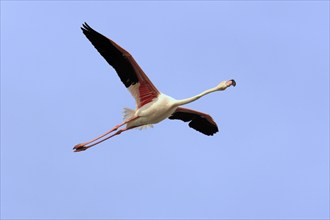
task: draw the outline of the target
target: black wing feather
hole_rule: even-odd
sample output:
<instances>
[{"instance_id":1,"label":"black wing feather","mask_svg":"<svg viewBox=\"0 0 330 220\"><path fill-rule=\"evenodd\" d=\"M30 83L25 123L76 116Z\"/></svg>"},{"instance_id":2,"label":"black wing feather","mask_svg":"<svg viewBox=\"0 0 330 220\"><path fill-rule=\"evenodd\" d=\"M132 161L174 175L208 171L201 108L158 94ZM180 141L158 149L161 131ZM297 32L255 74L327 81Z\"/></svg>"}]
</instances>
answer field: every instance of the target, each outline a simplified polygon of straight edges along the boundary
<instances>
[{"instance_id":1,"label":"black wing feather","mask_svg":"<svg viewBox=\"0 0 330 220\"><path fill-rule=\"evenodd\" d=\"M124 84L127 89L131 85L133 85L139 81L134 67L131 61L131 56L129 53L114 42L96 31L90 27L86 22L81 28L84 34L99 52L111 66L115 69L121 80Z\"/></svg>"},{"instance_id":2,"label":"black wing feather","mask_svg":"<svg viewBox=\"0 0 330 220\"><path fill-rule=\"evenodd\" d=\"M179 108L168 118L171 119L177 119L181 120L185 122L189 122L189 127L190 127L204 134L209 136L214 134L219 131L218 128L216 124L210 116L204 113L199 112L192 110L183 108Z\"/></svg>"}]
</instances>

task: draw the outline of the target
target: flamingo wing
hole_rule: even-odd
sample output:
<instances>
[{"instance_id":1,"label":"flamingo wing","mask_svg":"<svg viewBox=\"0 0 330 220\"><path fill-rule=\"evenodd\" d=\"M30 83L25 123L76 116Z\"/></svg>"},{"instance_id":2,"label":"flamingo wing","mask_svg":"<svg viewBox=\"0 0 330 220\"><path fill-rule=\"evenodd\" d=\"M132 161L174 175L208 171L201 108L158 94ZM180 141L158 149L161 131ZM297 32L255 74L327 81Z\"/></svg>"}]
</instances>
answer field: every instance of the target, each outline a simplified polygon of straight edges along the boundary
<instances>
[{"instance_id":1,"label":"flamingo wing","mask_svg":"<svg viewBox=\"0 0 330 220\"><path fill-rule=\"evenodd\" d=\"M178 107L174 113L168 118L171 119L177 119L181 120L185 122L189 122L189 127L190 127L204 134L209 136L214 134L219 131L217 125L214 121L210 115L190 109Z\"/></svg>"},{"instance_id":2,"label":"flamingo wing","mask_svg":"<svg viewBox=\"0 0 330 220\"><path fill-rule=\"evenodd\" d=\"M150 102L160 94L159 92L131 55L130 53L125 50L113 41L99 33L93 29L85 22L81 28L84 34L97 50L104 58L115 70L125 86L130 92L135 99L138 108Z\"/></svg>"}]
</instances>

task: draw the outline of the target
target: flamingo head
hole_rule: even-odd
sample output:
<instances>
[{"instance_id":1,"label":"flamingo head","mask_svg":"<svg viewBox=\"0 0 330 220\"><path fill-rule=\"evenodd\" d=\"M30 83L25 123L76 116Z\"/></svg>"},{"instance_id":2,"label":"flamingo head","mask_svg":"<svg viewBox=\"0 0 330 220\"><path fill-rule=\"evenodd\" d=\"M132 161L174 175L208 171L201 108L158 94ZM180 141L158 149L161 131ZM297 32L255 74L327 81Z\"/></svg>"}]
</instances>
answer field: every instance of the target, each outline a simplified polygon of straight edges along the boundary
<instances>
[{"instance_id":1,"label":"flamingo head","mask_svg":"<svg viewBox=\"0 0 330 220\"><path fill-rule=\"evenodd\" d=\"M229 87L232 86L236 87L234 86L236 86L236 81L232 79L231 80L223 81L218 85L216 86L216 90L224 90Z\"/></svg>"}]
</instances>

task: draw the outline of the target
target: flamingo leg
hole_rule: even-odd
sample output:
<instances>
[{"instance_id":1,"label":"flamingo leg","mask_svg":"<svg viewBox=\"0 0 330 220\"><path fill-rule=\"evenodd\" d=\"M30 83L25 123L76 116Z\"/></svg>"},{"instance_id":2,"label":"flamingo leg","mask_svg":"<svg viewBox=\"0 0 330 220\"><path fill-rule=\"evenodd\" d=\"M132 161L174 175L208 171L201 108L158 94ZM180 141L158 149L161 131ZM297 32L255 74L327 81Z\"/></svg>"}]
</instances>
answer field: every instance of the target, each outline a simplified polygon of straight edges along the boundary
<instances>
[{"instance_id":1,"label":"flamingo leg","mask_svg":"<svg viewBox=\"0 0 330 220\"><path fill-rule=\"evenodd\" d=\"M134 126L136 127L124 128L119 130L115 133L101 140L99 140L99 141L88 146L85 145L79 148L74 148L74 152L78 152L83 151L98 144L107 140L115 136L120 134L125 131L138 127L139 126Z\"/></svg>"},{"instance_id":2,"label":"flamingo leg","mask_svg":"<svg viewBox=\"0 0 330 220\"><path fill-rule=\"evenodd\" d=\"M89 141L75 145L73 149L75 151L73 152L78 152L83 151L91 147L108 139L114 136L119 134L124 131L128 130L127 128L119 130L119 131L112 135L97 142L93 144L92 143L98 140L115 131L120 127L138 118L138 116L132 118L128 120L127 120L122 123L117 125L110 130L99 136ZM134 128L136 127L131 127ZM130 127L129 129L131 129ZM90 146L87 146L88 145Z\"/></svg>"}]
</instances>

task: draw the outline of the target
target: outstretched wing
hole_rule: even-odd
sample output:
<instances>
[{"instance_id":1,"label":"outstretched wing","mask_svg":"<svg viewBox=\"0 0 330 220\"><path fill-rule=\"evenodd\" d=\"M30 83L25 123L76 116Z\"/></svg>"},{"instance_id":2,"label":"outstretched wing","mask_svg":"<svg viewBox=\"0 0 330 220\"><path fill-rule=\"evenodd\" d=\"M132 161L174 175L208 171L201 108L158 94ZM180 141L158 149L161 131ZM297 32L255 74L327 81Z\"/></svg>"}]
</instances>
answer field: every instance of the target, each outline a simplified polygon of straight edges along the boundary
<instances>
[{"instance_id":1,"label":"outstretched wing","mask_svg":"<svg viewBox=\"0 0 330 220\"><path fill-rule=\"evenodd\" d=\"M123 83L128 89L135 99L138 108L150 102L159 95L159 92L146 75L131 55L131 54L118 45L113 41L104 36L93 29L86 23L84 23L82 28L81 28L84 34L94 46L97 50L105 59L115 70Z\"/></svg>"},{"instance_id":2,"label":"outstretched wing","mask_svg":"<svg viewBox=\"0 0 330 220\"><path fill-rule=\"evenodd\" d=\"M200 112L185 108L178 107L176 110L169 118L170 119L177 119L181 120L185 122L189 122L189 126L194 129L206 135L212 135L219 131L216 123L214 121L210 115Z\"/></svg>"}]
</instances>

